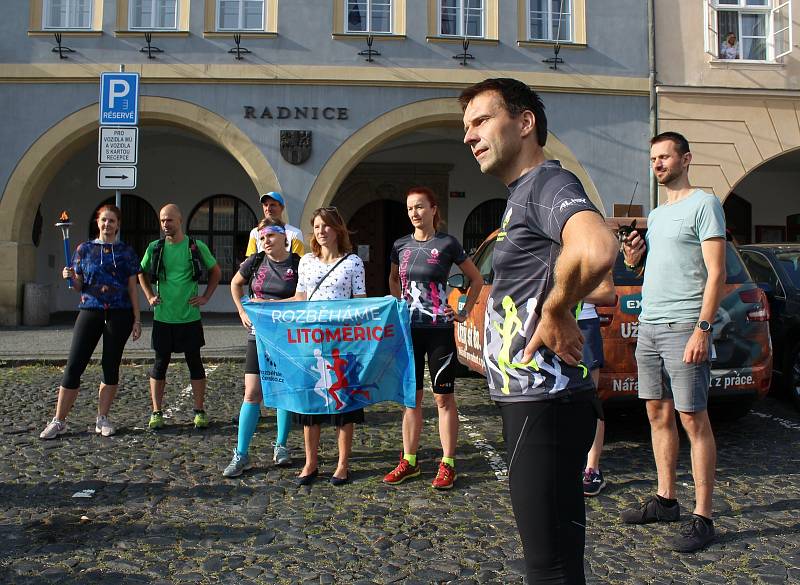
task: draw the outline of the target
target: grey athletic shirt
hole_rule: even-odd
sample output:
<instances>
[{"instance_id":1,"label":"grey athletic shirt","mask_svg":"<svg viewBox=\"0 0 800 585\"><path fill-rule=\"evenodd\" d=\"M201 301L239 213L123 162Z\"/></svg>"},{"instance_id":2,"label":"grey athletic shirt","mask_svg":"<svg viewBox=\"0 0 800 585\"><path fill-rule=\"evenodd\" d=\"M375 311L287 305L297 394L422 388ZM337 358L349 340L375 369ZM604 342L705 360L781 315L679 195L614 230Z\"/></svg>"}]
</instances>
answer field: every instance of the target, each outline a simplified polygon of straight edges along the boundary
<instances>
[{"instance_id":1,"label":"grey athletic shirt","mask_svg":"<svg viewBox=\"0 0 800 585\"><path fill-rule=\"evenodd\" d=\"M504 402L539 401L563 396L568 393L592 390L593 384L585 368L568 366L549 349L541 348L534 356L535 366L522 364L522 354L540 318L541 306L552 287L554 266L561 247L561 232L568 219L575 213L587 210L597 212L576 176L561 167L559 161L547 161L509 185L510 193L493 253L494 279L486 310L483 353L491 399Z\"/></svg>"},{"instance_id":2,"label":"grey athletic shirt","mask_svg":"<svg viewBox=\"0 0 800 585\"><path fill-rule=\"evenodd\" d=\"M452 264L461 265L467 258L467 254L456 238L446 233L436 232L434 236L426 241L416 241L411 233L395 241L390 255L391 263L398 265L402 291L402 298L406 300L409 306L412 327L452 327L452 318L446 320L444 310L447 304L446 283Z\"/></svg>"}]
</instances>

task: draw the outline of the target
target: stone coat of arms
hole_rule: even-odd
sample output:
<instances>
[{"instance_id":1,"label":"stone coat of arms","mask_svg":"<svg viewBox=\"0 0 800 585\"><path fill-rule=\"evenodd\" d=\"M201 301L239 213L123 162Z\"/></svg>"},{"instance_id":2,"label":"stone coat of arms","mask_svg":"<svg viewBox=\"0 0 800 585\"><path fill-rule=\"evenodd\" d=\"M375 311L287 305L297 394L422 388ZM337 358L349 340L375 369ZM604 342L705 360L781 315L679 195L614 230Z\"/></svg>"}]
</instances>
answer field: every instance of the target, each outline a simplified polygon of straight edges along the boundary
<instances>
[{"instance_id":1,"label":"stone coat of arms","mask_svg":"<svg viewBox=\"0 0 800 585\"><path fill-rule=\"evenodd\" d=\"M309 158L312 148L312 131L288 130L280 130L280 151L283 158L291 164L296 165L301 164Z\"/></svg>"}]
</instances>

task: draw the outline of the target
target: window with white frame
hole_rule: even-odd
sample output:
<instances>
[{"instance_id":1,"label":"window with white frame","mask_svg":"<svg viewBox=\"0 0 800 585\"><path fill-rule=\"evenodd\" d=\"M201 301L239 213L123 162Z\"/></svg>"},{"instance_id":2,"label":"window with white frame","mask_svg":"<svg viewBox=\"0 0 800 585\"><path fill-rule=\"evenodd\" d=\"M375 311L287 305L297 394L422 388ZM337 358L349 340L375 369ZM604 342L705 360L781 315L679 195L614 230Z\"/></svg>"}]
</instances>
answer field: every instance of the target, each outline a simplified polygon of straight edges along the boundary
<instances>
[{"instance_id":1,"label":"window with white frame","mask_svg":"<svg viewBox=\"0 0 800 585\"><path fill-rule=\"evenodd\" d=\"M349 33L392 34L392 0L346 0L345 31Z\"/></svg>"},{"instance_id":2,"label":"window with white frame","mask_svg":"<svg viewBox=\"0 0 800 585\"><path fill-rule=\"evenodd\" d=\"M773 61L788 54L792 48L792 29L791 0L706 0L705 17L706 34L705 39L706 52L720 60Z\"/></svg>"},{"instance_id":3,"label":"window with white frame","mask_svg":"<svg viewBox=\"0 0 800 585\"><path fill-rule=\"evenodd\" d=\"M217 0L217 30L222 31L265 31L265 0Z\"/></svg>"},{"instance_id":4,"label":"window with white frame","mask_svg":"<svg viewBox=\"0 0 800 585\"><path fill-rule=\"evenodd\" d=\"M43 29L90 29L92 24L92 0L45 0L43 7Z\"/></svg>"},{"instance_id":5,"label":"window with white frame","mask_svg":"<svg viewBox=\"0 0 800 585\"><path fill-rule=\"evenodd\" d=\"M439 0L439 27L438 34L442 36L450 36L483 38L485 34L485 11L484 0Z\"/></svg>"},{"instance_id":6,"label":"window with white frame","mask_svg":"<svg viewBox=\"0 0 800 585\"><path fill-rule=\"evenodd\" d=\"M528 39L534 41L551 41L574 42L572 0L528 0Z\"/></svg>"},{"instance_id":7,"label":"window with white frame","mask_svg":"<svg viewBox=\"0 0 800 585\"><path fill-rule=\"evenodd\" d=\"M159 30L177 30L178 24L178 0L130 0L129 28L133 30L136 29Z\"/></svg>"}]
</instances>

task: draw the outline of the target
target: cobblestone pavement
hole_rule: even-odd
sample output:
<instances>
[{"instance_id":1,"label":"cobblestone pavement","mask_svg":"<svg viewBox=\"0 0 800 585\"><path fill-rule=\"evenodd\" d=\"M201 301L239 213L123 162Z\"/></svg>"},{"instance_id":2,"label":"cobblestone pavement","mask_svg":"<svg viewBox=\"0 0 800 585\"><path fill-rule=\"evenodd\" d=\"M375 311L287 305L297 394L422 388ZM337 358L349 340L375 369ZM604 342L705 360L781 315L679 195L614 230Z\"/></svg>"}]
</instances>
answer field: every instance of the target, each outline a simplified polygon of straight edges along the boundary
<instances>
[{"instance_id":1,"label":"cobblestone pavement","mask_svg":"<svg viewBox=\"0 0 800 585\"><path fill-rule=\"evenodd\" d=\"M522 556L508 498L499 419L479 378L459 379L458 388L462 425L456 489L442 494L431 489L438 444L432 398L428 395L421 458L424 476L397 487L383 486L380 478L395 464L400 446L400 407L386 403L367 410L368 423L357 427L352 462L354 483L336 489L324 480L304 489L294 484L303 439L295 429L290 437L297 463L287 470L271 467L272 416L262 420L251 448L257 467L232 481L220 477L235 444L235 417L241 400L241 364L223 363L210 365L208 409L214 423L201 432L190 427L191 408L186 367L174 363L167 394L172 417L158 434L144 430L148 409L146 366L123 366L124 384L111 412L121 430L115 437L101 438L93 433L99 367L91 366L84 377L84 390L69 421L69 432L54 441L40 441L37 435L53 413L60 368L45 366L0 367L0 453L6 463L0 470L0 583L461 583L522 583ZM777 583L800 582L800 454L800 418L790 406L770 398L740 421L715 423L719 452L716 521L720 540L704 552L684 556L664 550L664 539L678 529L675 524L632 528L618 522L618 512L654 491L654 474L646 420L630 414L611 418L603 466L610 484L600 496L588 501L587 574L591 583ZM679 462L679 496L686 509L691 507L692 493L688 453L684 443ZM322 472L327 480L336 461L332 431L323 430ZM72 495L87 488L95 491L89 499Z\"/></svg>"}]
</instances>

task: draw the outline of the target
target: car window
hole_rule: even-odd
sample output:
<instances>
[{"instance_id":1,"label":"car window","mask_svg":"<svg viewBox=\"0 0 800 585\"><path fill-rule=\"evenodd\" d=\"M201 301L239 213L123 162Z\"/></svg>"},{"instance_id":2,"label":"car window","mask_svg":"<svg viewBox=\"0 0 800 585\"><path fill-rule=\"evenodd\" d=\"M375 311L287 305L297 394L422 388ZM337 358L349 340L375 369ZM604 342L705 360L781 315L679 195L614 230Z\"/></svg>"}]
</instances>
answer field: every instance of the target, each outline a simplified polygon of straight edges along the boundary
<instances>
[{"instance_id":1,"label":"car window","mask_svg":"<svg viewBox=\"0 0 800 585\"><path fill-rule=\"evenodd\" d=\"M486 283L491 283L493 279L492 266L493 249L494 249L496 243L496 239L493 239L487 243L474 259L475 264Z\"/></svg>"},{"instance_id":2,"label":"car window","mask_svg":"<svg viewBox=\"0 0 800 585\"><path fill-rule=\"evenodd\" d=\"M750 276L737 251L732 242L726 242L726 284L739 284L746 283L751 281Z\"/></svg>"},{"instance_id":3,"label":"car window","mask_svg":"<svg viewBox=\"0 0 800 585\"><path fill-rule=\"evenodd\" d=\"M739 284L749 282L750 278L748 273L732 243L726 242L726 284ZM613 276L615 285L620 286L641 286L643 282L643 278L637 276L637 271L632 271L627 269L624 264L624 258L620 251L613 269Z\"/></svg>"},{"instance_id":4,"label":"car window","mask_svg":"<svg viewBox=\"0 0 800 585\"><path fill-rule=\"evenodd\" d=\"M784 252L776 252L775 256L791 279L792 283L795 287L800 288L800 251L788 251Z\"/></svg>"},{"instance_id":5,"label":"car window","mask_svg":"<svg viewBox=\"0 0 800 585\"><path fill-rule=\"evenodd\" d=\"M781 288L778 277L768 260L764 255L756 252L748 251L742 251L741 253L745 264L755 282L761 282L769 284L777 294L781 292Z\"/></svg>"}]
</instances>

